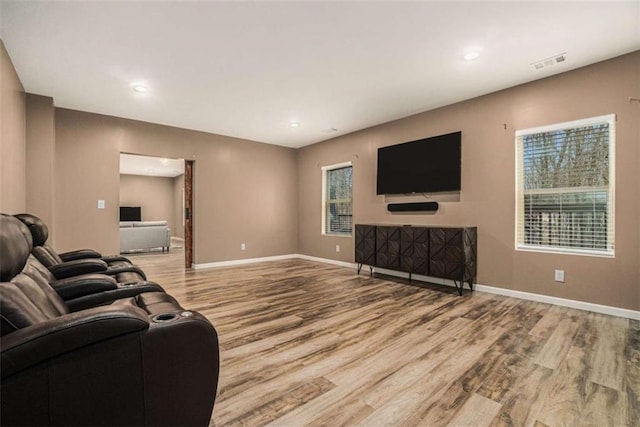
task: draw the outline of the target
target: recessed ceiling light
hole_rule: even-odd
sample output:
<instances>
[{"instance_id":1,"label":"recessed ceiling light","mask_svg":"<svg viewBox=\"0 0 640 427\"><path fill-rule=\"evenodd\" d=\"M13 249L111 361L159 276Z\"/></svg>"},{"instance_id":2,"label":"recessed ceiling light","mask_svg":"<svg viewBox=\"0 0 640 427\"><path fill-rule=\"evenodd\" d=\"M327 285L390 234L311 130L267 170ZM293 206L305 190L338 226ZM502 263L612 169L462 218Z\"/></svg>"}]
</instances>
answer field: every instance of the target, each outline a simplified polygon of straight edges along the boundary
<instances>
[{"instance_id":1,"label":"recessed ceiling light","mask_svg":"<svg viewBox=\"0 0 640 427\"><path fill-rule=\"evenodd\" d=\"M467 61L472 61L478 59L480 55L479 52L470 52L466 54L465 54L463 58Z\"/></svg>"},{"instance_id":2,"label":"recessed ceiling light","mask_svg":"<svg viewBox=\"0 0 640 427\"><path fill-rule=\"evenodd\" d=\"M144 93L148 92L148 88L146 86L140 85L134 85L133 88L133 90L140 93Z\"/></svg>"},{"instance_id":3,"label":"recessed ceiling light","mask_svg":"<svg viewBox=\"0 0 640 427\"><path fill-rule=\"evenodd\" d=\"M290 127L295 128L299 127L300 125L300 123L295 121L290 123Z\"/></svg>"}]
</instances>

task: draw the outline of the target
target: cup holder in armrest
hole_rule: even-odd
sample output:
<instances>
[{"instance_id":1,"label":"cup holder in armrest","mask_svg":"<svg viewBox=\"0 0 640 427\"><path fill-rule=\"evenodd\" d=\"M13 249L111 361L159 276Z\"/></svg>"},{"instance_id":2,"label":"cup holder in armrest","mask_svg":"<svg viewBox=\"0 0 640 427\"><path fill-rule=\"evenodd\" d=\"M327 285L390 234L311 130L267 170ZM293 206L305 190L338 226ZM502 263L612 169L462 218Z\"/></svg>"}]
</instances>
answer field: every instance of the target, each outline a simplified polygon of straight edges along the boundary
<instances>
[{"instance_id":1,"label":"cup holder in armrest","mask_svg":"<svg viewBox=\"0 0 640 427\"><path fill-rule=\"evenodd\" d=\"M160 323L167 322L174 320L179 317L179 314L175 313L162 313L155 315L152 317L152 321Z\"/></svg>"}]
</instances>

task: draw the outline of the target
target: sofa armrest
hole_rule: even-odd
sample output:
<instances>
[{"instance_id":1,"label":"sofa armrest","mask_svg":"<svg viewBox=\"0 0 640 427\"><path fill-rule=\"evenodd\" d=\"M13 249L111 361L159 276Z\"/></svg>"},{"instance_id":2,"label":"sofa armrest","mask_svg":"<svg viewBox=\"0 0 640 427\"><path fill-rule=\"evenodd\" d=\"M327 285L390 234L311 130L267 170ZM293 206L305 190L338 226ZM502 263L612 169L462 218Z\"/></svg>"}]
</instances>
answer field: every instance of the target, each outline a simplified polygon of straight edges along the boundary
<instances>
[{"instance_id":1,"label":"sofa armrest","mask_svg":"<svg viewBox=\"0 0 640 427\"><path fill-rule=\"evenodd\" d=\"M127 262L133 264L130 260L130 259L123 256L117 255L109 255L107 256L102 256L101 259L108 264L113 263L111 262L122 261Z\"/></svg>"},{"instance_id":2,"label":"sofa armrest","mask_svg":"<svg viewBox=\"0 0 640 427\"><path fill-rule=\"evenodd\" d=\"M164 289L156 283L147 281L127 284L118 284L116 288L103 291L91 294L87 294L76 298L65 301L70 311L74 312L101 305L108 304L117 300L121 300L134 297L142 293L153 292L164 292Z\"/></svg>"},{"instance_id":3,"label":"sofa armrest","mask_svg":"<svg viewBox=\"0 0 640 427\"><path fill-rule=\"evenodd\" d=\"M50 267L49 269L56 279L62 279L74 276L85 274L105 272L108 267L106 263L99 259L81 259L61 263Z\"/></svg>"},{"instance_id":4,"label":"sofa armrest","mask_svg":"<svg viewBox=\"0 0 640 427\"><path fill-rule=\"evenodd\" d=\"M79 259L100 258L103 256L100 253L91 249L80 249L78 250L70 251L58 254L63 261L70 261Z\"/></svg>"},{"instance_id":5,"label":"sofa armrest","mask_svg":"<svg viewBox=\"0 0 640 427\"><path fill-rule=\"evenodd\" d=\"M216 395L219 372L219 345L216 331L211 323L199 313L188 311L170 313L167 321L164 315L153 316L148 330L144 332L143 342L146 397L147 404L155 409L146 420L149 425L207 425L210 421ZM181 396L190 395L190 399L181 400L180 411L175 411L174 399L176 395ZM185 349L192 348L197 342L197 350L185 351ZM170 337L171 345L166 344Z\"/></svg>"},{"instance_id":6,"label":"sofa armrest","mask_svg":"<svg viewBox=\"0 0 640 427\"><path fill-rule=\"evenodd\" d=\"M149 327L149 319L144 310L131 306L117 305L119 306L104 306L65 315L13 332L2 337L2 351L0 355L0 363L2 367L1 376L3 380L16 373L42 362L85 346L122 335L145 330Z\"/></svg>"},{"instance_id":7,"label":"sofa armrest","mask_svg":"<svg viewBox=\"0 0 640 427\"><path fill-rule=\"evenodd\" d=\"M118 287L116 280L109 276L102 274L84 274L86 275L75 276L51 282L51 285L64 301L88 295L115 289Z\"/></svg>"},{"instance_id":8,"label":"sofa armrest","mask_svg":"<svg viewBox=\"0 0 640 427\"><path fill-rule=\"evenodd\" d=\"M108 275L113 276L123 273L131 272L132 273L137 273L143 280L147 280L146 274L139 267L134 265L124 266L110 267L103 273Z\"/></svg>"}]
</instances>

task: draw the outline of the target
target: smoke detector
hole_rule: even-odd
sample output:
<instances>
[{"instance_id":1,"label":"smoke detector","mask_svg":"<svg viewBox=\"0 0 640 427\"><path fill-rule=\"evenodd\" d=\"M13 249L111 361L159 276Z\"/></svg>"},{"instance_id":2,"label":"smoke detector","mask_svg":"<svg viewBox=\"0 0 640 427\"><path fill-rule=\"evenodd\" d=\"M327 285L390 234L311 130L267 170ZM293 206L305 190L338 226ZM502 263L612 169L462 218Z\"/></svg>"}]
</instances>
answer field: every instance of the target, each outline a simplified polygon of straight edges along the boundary
<instances>
[{"instance_id":1,"label":"smoke detector","mask_svg":"<svg viewBox=\"0 0 640 427\"><path fill-rule=\"evenodd\" d=\"M331 134L329 133L334 133L338 131L338 129L333 127L329 127L331 128L322 129L321 132L324 133Z\"/></svg>"},{"instance_id":2,"label":"smoke detector","mask_svg":"<svg viewBox=\"0 0 640 427\"><path fill-rule=\"evenodd\" d=\"M565 62L566 62L567 58L566 52L558 54L548 58L535 62L531 64L532 68L536 70L540 70L546 68Z\"/></svg>"}]
</instances>

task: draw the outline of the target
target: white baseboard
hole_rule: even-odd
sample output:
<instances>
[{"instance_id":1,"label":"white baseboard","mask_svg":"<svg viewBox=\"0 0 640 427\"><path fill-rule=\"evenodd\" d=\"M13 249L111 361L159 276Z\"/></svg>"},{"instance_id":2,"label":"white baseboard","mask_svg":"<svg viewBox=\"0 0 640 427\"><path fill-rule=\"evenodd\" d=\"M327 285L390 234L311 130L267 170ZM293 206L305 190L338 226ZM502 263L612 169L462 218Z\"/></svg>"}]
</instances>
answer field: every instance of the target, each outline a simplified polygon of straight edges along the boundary
<instances>
[{"instance_id":1,"label":"white baseboard","mask_svg":"<svg viewBox=\"0 0 640 427\"><path fill-rule=\"evenodd\" d=\"M324 263L349 268L356 268L358 264L322 258L299 254L288 254L284 255L266 257L234 260L199 264L192 264L192 269L204 269L233 266L263 262L276 261L290 259L302 259Z\"/></svg>"},{"instance_id":2,"label":"white baseboard","mask_svg":"<svg viewBox=\"0 0 640 427\"><path fill-rule=\"evenodd\" d=\"M203 269L215 268L233 266L263 262L284 260L296 258L300 257L296 254L289 254L285 255L273 256L265 257L233 260L207 263L199 264L192 264L192 268L196 270Z\"/></svg>"},{"instance_id":3,"label":"white baseboard","mask_svg":"<svg viewBox=\"0 0 640 427\"><path fill-rule=\"evenodd\" d=\"M357 269L357 263L352 263L341 261L329 259L322 258L300 254L296 254L295 257L302 259L330 264L343 267Z\"/></svg>"},{"instance_id":4,"label":"white baseboard","mask_svg":"<svg viewBox=\"0 0 640 427\"><path fill-rule=\"evenodd\" d=\"M631 310L622 308L544 295L478 284L473 284L476 291L528 300L604 314L637 320L640 320L640 311ZM202 264L192 264L192 268L199 269L233 266L261 262L291 259L295 258L330 264L342 267L356 269L358 264L300 254L289 254L285 255L208 263ZM412 274L412 280L427 282L448 286L455 286L452 280L438 278L416 274ZM402 272L375 267L372 271L383 274L408 279L409 274ZM362 274L368 274L367 266L363 266Z\"/></svg>"},{"instance_id":5,"label":"white baseboard","mask_svg":"<svg viewBox=\"0 0 640 427\"><path fill-rule=\"evenodd\" d=\"M626 318L640 320L640 311L621 308L580 301L567 299L545 295L483 285L474 285L477 291L539 302L588 311Z\"/></svg>"},{"instance_id":6,"label":"white baseboard","mask_svg":"<svg viewBox=\"0 0 640 427\"><path fill-rule=\"evenodd\" d=\"M412 280L414 280L448 286L455 287L453 281L445 279L428 276L417 274L412 274L411 276ZM374 267L372 272L408 279L409 277L409 273L392 270L384 269L385 268ZM368 266L363 266L363 269L361 273L365 271L364 269Z\"/></svg>"}]
</instances>

